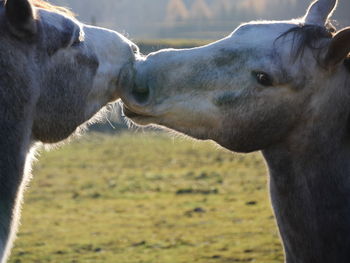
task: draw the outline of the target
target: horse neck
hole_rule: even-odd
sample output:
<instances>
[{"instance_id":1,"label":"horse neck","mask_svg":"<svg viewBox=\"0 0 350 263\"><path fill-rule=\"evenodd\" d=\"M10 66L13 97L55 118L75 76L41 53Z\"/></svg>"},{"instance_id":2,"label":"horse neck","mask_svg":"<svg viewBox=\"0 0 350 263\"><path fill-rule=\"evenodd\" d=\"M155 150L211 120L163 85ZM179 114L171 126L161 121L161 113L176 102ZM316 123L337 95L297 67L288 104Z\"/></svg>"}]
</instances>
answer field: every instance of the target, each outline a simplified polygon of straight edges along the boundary
<instances>
[{"instance_id":1,"label":"horse neck","mask_svg":"<svg viewBox=\"0 0 350 263\"><path fill-rule=\"evenodd\" d=\"M350 255L350 142L347 135L347 126L340 124L347 120L349 114L344 114L343 120L328 123L328 128L317 126L300 129L299 134L287 141L263 151L270 173L270 190L272 203L283 242L288 263L295 262L301 263L324 262L348 262Z\"/></svg>"}]
</instances>

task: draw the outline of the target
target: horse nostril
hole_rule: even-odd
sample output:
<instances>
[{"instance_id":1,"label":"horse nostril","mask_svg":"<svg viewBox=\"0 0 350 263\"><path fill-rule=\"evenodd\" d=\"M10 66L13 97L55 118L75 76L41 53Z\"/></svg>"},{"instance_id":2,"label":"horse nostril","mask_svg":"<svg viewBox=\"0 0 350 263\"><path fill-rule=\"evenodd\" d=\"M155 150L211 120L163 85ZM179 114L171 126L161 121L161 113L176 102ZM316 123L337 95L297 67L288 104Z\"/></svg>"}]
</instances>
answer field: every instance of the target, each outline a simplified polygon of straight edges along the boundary
<instances>
[{"instance_id":1,"label":"horse nostril","mask_svg":"<svg viewBox=\"0 0 350 263\"><path fill-rule=\"evenodd\" d=\"M150 90L148 86L144 86L146 87L134 87L133 91L132 89L132 94L135 99L138 103L143 104L147 102L150 96Z\"/></svg>"}]
</instances>

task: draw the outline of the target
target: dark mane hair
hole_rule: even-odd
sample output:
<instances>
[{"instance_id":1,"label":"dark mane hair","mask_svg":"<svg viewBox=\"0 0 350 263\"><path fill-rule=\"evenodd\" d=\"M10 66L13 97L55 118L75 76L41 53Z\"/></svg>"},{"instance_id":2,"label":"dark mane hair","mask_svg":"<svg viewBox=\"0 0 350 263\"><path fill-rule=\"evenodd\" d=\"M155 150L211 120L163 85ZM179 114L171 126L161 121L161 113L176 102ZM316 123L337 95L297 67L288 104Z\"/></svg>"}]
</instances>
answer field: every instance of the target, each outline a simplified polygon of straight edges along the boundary
<instances>
[{"instance_id":1,"label":"dark mane hair","mask_svg":"<svg viewBox=\"0 0 350 263\"><path fill-rule=\"evenodd\" d=\"M276 41L289 35L293 33L292 44L292 56L294 56L293 60L295 61L303 55L305 48L308 48L312 50L317 51L322 50L325 46L316 45L320 40L325 39L331 39L336 32L335 28L330 22L324 27L313 25L307 25L303 24L292 28L280 35L276 40ZM348 57L344 62L344 65L350 73L350 53ZM319 65L323 66L319 57L320 53L315 53L315 57Z\"/></svg>"},{"instance_id":2,"label":"dark mane hair","mask_svg":"<svg viewBox=\"0 0 350 263\"><path fill-rule=\"evenodd\" d=\"M320 50L324 48L324 46L317 45L321 39L331 39L336 30L330 23L325 27L314 25L308 25L302 24L298 26L292 28L280 35L276 40L277 41L288 36L292 34L293 35L292 40L292 56L294 56L294 61L301 57L304 53L306 47L307 48L316 51ZM316 54L317 61L320 63L319 56L319 54Z\"/></svg>"}]
</instances>

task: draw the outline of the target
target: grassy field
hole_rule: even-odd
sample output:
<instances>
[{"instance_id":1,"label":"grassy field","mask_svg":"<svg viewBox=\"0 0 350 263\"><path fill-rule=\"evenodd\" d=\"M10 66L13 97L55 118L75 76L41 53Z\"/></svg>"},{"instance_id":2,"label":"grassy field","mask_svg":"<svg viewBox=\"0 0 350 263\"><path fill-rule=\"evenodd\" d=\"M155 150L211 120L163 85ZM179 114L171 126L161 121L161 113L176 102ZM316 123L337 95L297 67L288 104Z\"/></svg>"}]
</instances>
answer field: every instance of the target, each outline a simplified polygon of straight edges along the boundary
<instances>
[{"instance_id":1,"label":"grassy field","mask_svg":"<svg viewBox=\"0 0 350 263\"><path fill-rule=\"evenodd\" d=\"M97 134L89 135L59 149L42 153L33 171L34 177L26 194L21 226L10 263L42 263L46 262L69 263L87 262L102 263L215 263L248 262L271 263L283 262L282 251L268 199L266 170L260 154L240 155L227 152L210 143L201 143L157 133L107 135Z\"/></svg>"}]
</instances>

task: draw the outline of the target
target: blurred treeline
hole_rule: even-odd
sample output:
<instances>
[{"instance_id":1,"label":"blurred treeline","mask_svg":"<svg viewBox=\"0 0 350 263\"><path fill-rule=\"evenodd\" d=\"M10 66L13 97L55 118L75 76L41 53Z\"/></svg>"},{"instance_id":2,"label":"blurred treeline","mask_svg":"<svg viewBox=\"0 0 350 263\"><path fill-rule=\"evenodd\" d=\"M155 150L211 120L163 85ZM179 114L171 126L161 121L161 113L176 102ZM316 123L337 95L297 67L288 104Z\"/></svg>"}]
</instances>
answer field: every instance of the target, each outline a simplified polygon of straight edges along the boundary
<instances>
[{"instance_id":1,"label":"blurred treeline","mask_svg":"<svg viewBox=\"0 0 350 263\"><path fill-rule=\"evenodd\" d=\"M311 0L97 0L51 0L56 4L70 7L78 16L84 22L110 28L126 34L133 39L173 38L202 39L215 39L223 37L233 30L236 26L243 22L260 19L289 19L303 16L308 5L310 4ZM350 0L339 0L339 5L335 18L341 26L350 25Z\"/></svg>"}]
</instances>

